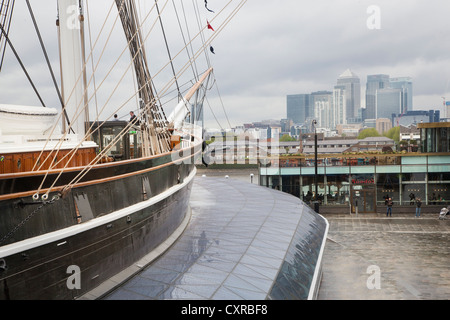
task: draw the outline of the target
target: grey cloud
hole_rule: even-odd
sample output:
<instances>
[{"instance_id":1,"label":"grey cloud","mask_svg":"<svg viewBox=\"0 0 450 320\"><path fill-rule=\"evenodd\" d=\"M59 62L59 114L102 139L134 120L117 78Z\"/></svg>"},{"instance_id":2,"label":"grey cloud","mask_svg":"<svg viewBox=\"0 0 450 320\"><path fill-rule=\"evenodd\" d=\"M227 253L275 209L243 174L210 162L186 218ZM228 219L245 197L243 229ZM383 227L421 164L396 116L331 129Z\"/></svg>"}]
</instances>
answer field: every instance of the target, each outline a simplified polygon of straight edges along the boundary
<instances>
[{"instance_id":1,"label":"grey cloud","mask_svg":"<svg viewBox=\"0 0 450 320\"><path fill-rule=\"evenodd\" d=\"M331 90L340 74L349 67L360 76L363 89L368 74L385 73L394 76L413 76L415 94L420 95L423 102L429 97L427 107L441 104L441 96L448 95L450 101L450 71L448 54L450 50L450 21L448 17L450 2L439 0L390 1L386 0L337 0L303 1L293 0L271 1L250 0L213 43L217 55L210 56L225 107L233 125L270 118L282 118L286 116L286 94L305 93L320 90ZM367 9L372 4L381 8L381 30L371 30L367 29ZM25 52L29 55L27 63L37 64L36 45L18 36ZM52 38L55 15L38 8L38 1L32 1L32 5L42 14L41 19L51 30L47 37ZM152 64L167 59L167 53L160 46L148 49ZM217 114L223 114L221 104L213 89L211 100L215 102L212 107ZM109 6L110 2L95 0L91 5L95 9ZM0 73L1 94L9 81L1 80L8 76ZM182 40L178 39L171 42L171 46L176 52ZM169 25L172 16L166 25L175 34L178 30L178 25ZM214 119L207 109L206 116L214 126ZM27 21L27 14L17 21ZM166 80L171 74L160 77ZM181 66L177 59L176 68ZM203 1L198 1L201 9ZM212 0L208 6L214 7ZM109 5L99 5L100 1ZM422 105L414 104L417 109ZM227 121L221 121L225 127ZM47 43L54 48L55 44ZM52 60L57 63L56 56Z\"/></svg>"}]
</instances>

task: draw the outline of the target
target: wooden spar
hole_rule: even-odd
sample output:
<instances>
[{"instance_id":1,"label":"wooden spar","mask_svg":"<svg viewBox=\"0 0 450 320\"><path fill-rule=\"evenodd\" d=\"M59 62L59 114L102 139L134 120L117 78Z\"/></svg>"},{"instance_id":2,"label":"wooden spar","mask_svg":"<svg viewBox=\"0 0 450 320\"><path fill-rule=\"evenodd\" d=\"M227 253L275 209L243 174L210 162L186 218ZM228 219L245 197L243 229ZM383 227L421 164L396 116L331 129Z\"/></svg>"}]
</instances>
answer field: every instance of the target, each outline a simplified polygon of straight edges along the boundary
<instances>
[{"instance_id":1,"label":"wooden spar","mask_svg":"<svg viewBox=\"0 0 450 320\"><path fill-rule=\"evenodd\" d=\"M169 125L171 129L180 129L183 125L183 123L189 111L187 107L187 103L194 95L200 88L201 86L211 74L214 68L210 68L205 72L197 83L193 86L179 103L174 110L168 117Z\"/></svg>"},{"instance_id":2,"label":"wooden spar","mask_svg":"<svg viewBox=\"0 0 450 320\"><path fill-rule=\"evenodd\" d=\"M212 72L213 70L213 68L209 68L200 79L190 90L185 96L184 99L187 101L189 101L192 97L198 90L203 83Z\"/></svg>"}]
</instances>

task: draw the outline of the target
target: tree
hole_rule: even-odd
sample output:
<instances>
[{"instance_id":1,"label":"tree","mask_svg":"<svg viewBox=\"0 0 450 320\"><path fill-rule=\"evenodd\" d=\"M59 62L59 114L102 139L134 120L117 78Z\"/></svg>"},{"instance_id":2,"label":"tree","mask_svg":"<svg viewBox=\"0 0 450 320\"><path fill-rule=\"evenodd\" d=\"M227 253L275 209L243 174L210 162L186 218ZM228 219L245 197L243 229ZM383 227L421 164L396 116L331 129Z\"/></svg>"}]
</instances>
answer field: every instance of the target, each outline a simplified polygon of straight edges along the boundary
<instances>
[{"instance_id":1,"label":"tree","mask_svg":"<svg viewBox=\"0 0 450 320\"><path fill-rule=\"evenodd\" d=\"M368 128L363 130L362 130L358 136L358 139L364 139L368 137L377 137L381 136L375 128Z\"/></svg>"},{"instance_id":2,"label":"tree","mask_svg":"<svg viewBox=\"0 0 450 320\"><path fill-rule=\"evenodd\" d=\"M394 140L396 142L394 143L399 143L400 137L400 126L395 127L391 128L388 132L384 134L384 136Z\"/></svg>"},{"instance_id":3,"label":"tree","mask_svg":"<svg viewBox=\"0 0 450 320\"><path fill-rule=\"evenodd\" d=\"M283 142L296 141L296 139L287 134L284 134L280 139L281 142Z\"/></svg>"}]
</instances>

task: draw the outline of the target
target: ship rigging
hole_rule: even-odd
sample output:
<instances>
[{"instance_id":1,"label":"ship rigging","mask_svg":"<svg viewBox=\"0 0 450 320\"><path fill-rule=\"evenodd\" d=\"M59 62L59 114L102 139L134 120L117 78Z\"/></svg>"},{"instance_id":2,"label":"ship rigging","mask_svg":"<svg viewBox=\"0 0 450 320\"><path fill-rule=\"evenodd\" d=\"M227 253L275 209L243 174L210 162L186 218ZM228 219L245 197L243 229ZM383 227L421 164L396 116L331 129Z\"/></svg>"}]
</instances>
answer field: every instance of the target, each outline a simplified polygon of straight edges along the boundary
<instances>
[{"instance_id":1,"label":"ship rigging","mask_svg":"<svg viewBox=\"0 0 450 320\"><path fill-rule=\"evenodd\" d=\"M130 0L100 1L57 0L56 31L58 43L45 46L49 32L40 27L43 21L34 11L49 17L48 8L40 0L38 10L32 8L30 0L25 3L3 0L0 9L0 51L2 59L1 77L11 75L12 52L33 90L31 95L23 82L8 86L10 90L2 94L0 105L0 299L71 299L79 297L142 258L163 243L189 220L188 204L193 181L202 151L201 115L207 92L217 84L209 56L212 43L247 1L230 0L219 10L211 10L211 5L201 9L195 0L190 13L181 0L134 1ZM27 11L30 16L50 74L26 66L30 60L21 48L26 40L34 58L36 54L30 37L18 37L12 13ZM63 286L69 275L64 271L75 262L82 272L82 289L73 290ZM7 100L11 99L35 101L26 107ZM124 119L131 110L137 118ZM174 31L182 34L173 42ZM50 82L57 90L48 90ZM29 106L37 100L41 106ZM119 113L120 119L112 120Z\"/></svg>"}]
</instances>

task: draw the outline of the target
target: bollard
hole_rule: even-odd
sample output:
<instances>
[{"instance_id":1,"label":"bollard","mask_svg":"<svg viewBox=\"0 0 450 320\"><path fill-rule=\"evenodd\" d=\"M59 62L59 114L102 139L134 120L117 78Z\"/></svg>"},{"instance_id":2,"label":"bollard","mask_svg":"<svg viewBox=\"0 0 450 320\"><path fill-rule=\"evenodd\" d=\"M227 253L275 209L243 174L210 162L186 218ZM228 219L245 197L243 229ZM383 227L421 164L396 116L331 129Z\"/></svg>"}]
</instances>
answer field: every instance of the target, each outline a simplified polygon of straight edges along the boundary
<instances>
[{"instance_id":1,"label":"bollard","mask_svg":"<svg viewBox=\"0 0 450 320\"><path fill-rule=\"evenodd\" d=\"M319 203L320 202L316 201L314 203L314 208L315 212L319 214Z\"/></svg>"}]
</instances>

